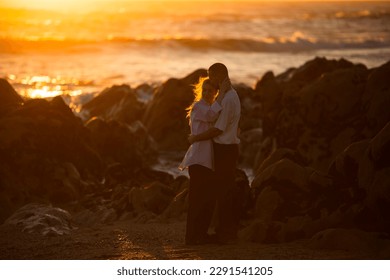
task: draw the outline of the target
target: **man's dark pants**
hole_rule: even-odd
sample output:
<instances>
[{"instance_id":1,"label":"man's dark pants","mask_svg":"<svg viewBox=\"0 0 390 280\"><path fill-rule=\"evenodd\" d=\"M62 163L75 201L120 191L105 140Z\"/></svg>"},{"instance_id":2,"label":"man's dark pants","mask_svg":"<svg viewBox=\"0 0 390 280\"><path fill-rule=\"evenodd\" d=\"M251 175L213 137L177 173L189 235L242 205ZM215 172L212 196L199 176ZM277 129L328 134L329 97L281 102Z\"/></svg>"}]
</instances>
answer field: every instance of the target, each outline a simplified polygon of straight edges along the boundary
<instances>
[{"instance_id":1,"label":"man's dark pants","mask_svg":"<svg viewBox=\"0 0 390 280\"><path fill-rule=\"evenodd\" d=\"M238 214L236 197L237 193L235 178L237 161L238 161L239 149L238 144L234 144L228 145L224 144L220 144L213 142L214 153L215 175L216 184L215 182L216 189L217 209L218 216L216 232L219 241L226 242L236 239L238 228Z\"/></svg>"}]
</instances>

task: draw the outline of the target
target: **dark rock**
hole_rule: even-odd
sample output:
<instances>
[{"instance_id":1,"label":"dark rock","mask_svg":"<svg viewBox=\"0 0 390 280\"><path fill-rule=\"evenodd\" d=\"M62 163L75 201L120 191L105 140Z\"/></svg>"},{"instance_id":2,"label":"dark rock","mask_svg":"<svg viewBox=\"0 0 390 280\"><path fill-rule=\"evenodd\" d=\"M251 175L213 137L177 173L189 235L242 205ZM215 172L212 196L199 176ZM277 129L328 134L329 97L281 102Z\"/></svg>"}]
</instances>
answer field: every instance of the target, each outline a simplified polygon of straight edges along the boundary
<instances>
[{"instance_id":1,"label":"dark rock","mask_svg":"<svg viewBox=\"0 0 390 280\"><path fill-rule=\"evenodd\" d=\"M319 198L319 190L323 184L319 183L315 185L311 180L314 170L303 167L288 159L282 159L271 165L256 175L252 183L252 188L257 195L256 199L255 216L257 218L268 219L274 221L284 221L289 217L298 216L308 212L312 209Z\"/></svg>"},{"instance_id":2,"label":"dark rock","mask_svg":"<svg viewBox=\"0 0 390 280\"><path fill-rule=\"evenodd\" d=\"M301 165L306 165L306 164L303 158L299 154L299 153L293 150L284 148L281 148L274 151L263 161L262 162L256 170L255 173L255 177L258 173L259 174L265 170L268 167L280 160L284 158L289 159L300 164Z\"/></svg>"},{"instance_id":3,"label":"dark rock","mask_svg":"<svg viewBox=\"0 0 390 280\"><path fill-rule=\"evenodd\" d=\"M250 225L239 231L238 236L239 240L241 240L245 242L249 242L264 243L268 238L268 229L270 226L270 224L265 222L261 220L254 220Z\"/></svg>"},{"instance_id":4,"label":"dark rock","mask_svg":"<svg viewBox=\"0 0 390 280\"><path fill-rule=\"evenodd\" d=\"M116 85L102 91L100 94L87 103L83 105L83 110L87 110L89 113L89 117L99 117L103 119L108 121L113 120L130 124L136 120L140 120L144 109L143 103L138 100L135 92L127 85Z\"/></svg>"},{"instance_id":5,"label":"dark rock","mask_svg":"<svg viewBox=\"0 0 390 280\"><path fill-rule=\"evenodd\" d=\"M351 196L354 201L358 201L362 202L366 197L366 191L362 188L359 187L358 177L359 171L359 166L366 160L365 157L366 151L369 146L369 140L365 140L353 143L349 146L341 153L336 157L334 161L331 165L329 169L328 174L333 177L333 180L336 188L340 190L345 189Z\"/></svg>"},{"instance_id":6,"label":"dark rock","mask_svg":"<svg viewBox=\"0 0 390 280\"><path fill-rule=\"evenodd\" d=\"M168 219L185 219L188 208L188 196L189 190L190 189L186 188L179 193L175 196L169 205L161 215L160 217L164 220Z\"/></svg>"},{"instance_id":7,"label":"dark rock","mask_svg":"<svg viewBox=\"0 0 390 280\"><path fill-rule=\"evenodd\" d=\"M240 162L245 165L253 167L256 156L256 155L261 146L263 133L261 128L256 128L241 133L240 136Z\"/></svg>"},{"instance_id":8,"label":"dark rock","mask_svg":"<svg viewBox=\"0 0 390 280\"><path fill-rule=\"evenodd\" d=\"M277 181L286 182L299 188L305 191L307 190L307 184L308 176L312 171L303 167L289 159L284 158L270 165L260 172L255 175L255 178L252 183L252 188L258 188L263 185L267 184L270 181Z\"/></svg>"},{"instance_id":9,"label":"dark rock","mask_svg":"<svg viewBox=\"0 0 390 280\"><path fill-rule=\"evenodd\" d=\"M359 166L359 186L367 190L367 205L376 215L381 224L387 232L390 232L390 224L389 220L390 206L390 156L389 158L390 150L390 122L371 140L369 149L366 152L367 159Z\"/></svg>"},{"instance_id":10,"label":"dark rock","mask_svg":"<svg viewBox=\"0 0 390 280\"><path fill-rule=\"evenodd\" d=\"M266 73L256 86L255 93L261 102L260 113L262 122L263 136L262 143L269 138L269 143L275 143L270 151L276 148L287 148L298 151L305 160L307 164L325 173L336 156L352 143L375 136L379 131L389 120L388 105L388 95L389 84L387 78L390 64L388 63L369 71L364 65L356 65L343 59L339 60L329 60L325 58L316 58L295 69L290 69L285 73L275 77L272 72ZM263 151L256 157L261 159L269 154Z\"/></svg>"},{"instance_id":11,"label":"dark rock","mask_svg":"<svg viewBox=\"0 0 390 280\"><path fill-rule=\"evenodd\" d=\"M364 66L359 65L345 69L337 69L330 73L326 73L314 82L305 87L297 94L300 96L302 104L302 115L306 124L310 126L314 126L318 129L323 128L328 129L328 127L337 127L351 122L351 118L356 117L360 112L361 104L361 100L364 90L368 74L368 70Z\"/></svg>"},{"instance_id":12,"label":"dark rock","mask_svg":"<svg viewBox=\"0 0 390 280\"><path fill-rule=\"evenodd\" d=\"M240 240L261 243L266 244L273 243L277 243L284 242L283 237L281 233L283 232L284 223L275 221L271 222L265 222L260 220L256 220L245 228L239 232L238 236Z\"/></svg>"},{"instance_id":13,"label":"dark rock","mask_svg":"<svg viewBox=\"0 0 390 280\"><path fill-rule=\"evenodd\" d=\"M138 86L134 90L140 102L146 103L152 99L153 93L155 89L154 87L148 84L142 84Z\"/></svg>"},{"instance_id":14,"label":"dark rock","mask_svg":"<svg viewBox=\"0 0 390 280\"><path fill-rule=\"evenodd\" d=\"M192 85L196 84L201 76L207 76L207 71L203 69L196 71L193 73L182 79L170 79L157 89L153 96L153 100L149 103L143 116L143 122L152 136L156 141L160 149L184 149L188 148L187 136L189 132L188 120L186 118L186 113L185 109L192 103L194 97L191 84Z\"/></svg>"},{"instance_id":15,"label":"dark rock","mask_svg":"<svg viewBox=\"0 0 390 280\"><path fill-rule=\"evenodd\" d=\"M91 146L88 130L83 125L80 119L76 117L59 96L50 101L39 99L30 99L0 119L0 155L2 159L0 166L0 177L3 178L1 184L3 200L11 205L9 209L11 213L21 206L34 201L59 203L73 201L83 195L85 190L83 180L88 180L102 173L102 163L100 157ZM57 170L63 170L62 174Z\"/></svg>"},{"instance_id":16,"label":"dark rock","mask_svg":"<svg viewBox=\"0 0 390 280\"><path fill-rule=\"evenodd\" d=\"M390 72L390 61L385 64L377 68L373 69L367 80L364 103L367 109L367 113L368 125L372 132L371 137L380 131L390 120L390 84L389 80Z\"/></svg>"},{"instance_id":17,"label":"dark rock","mask_svg":"<svg viewBox=\"0 0 390 280\"><path fill-rule=\"evenodd\" d=\"M256 85L255 90L255 94L258 99L261 103L262 107L261 108L262 127L266 136L272 135L275 124L277 117L280 112L282 108L281 104L283 91L282 87L275 77L273 72L266 72L262 78Z\"/></svg>"},{"instance_id":18,"label":"dark rock","mask_svg":"<svg viewBox=\"0 0 390 280\"><path fill-rule=\"evenodd\" d=\"M150 184L156 181L157 181L167 186L171 187L172 191L176 192L175 185L175 179L173 175L167 172L151 169L153 168L143 168L136 171L135 175L138 181L141 182L141 185Z\"/></svg>"},{"instance_id":19,"label":"dark rock","mask_svg":"<svg viewBox=\"0 0 390 280\"><path fill-rule=\"evenodd\" d=\"M22 232L31 233L36 233L40 234L44 236L49 236L66 235L70 234L73 228L71 220L72 220L71 216L68 212L64 210L59 208L55 208L49 205L40 204L36 204L32 203L25 206L19 209L9 218L5 222L6 225L10 225L18 227Z\"/></svg>"},{"instance_id":20,"label":"dark rock","mask_svg":"<svg viewBox=\"0 0 390 280\"><path fill-rule=\"evenodd\" d=\"M166 184L170 185L175 194L178 194L182 192L183 190L188 188L189 186L189 178L183 175L176 177L172 183L167 182Z\"/></svg>"},{"instance_id":21,"label":"dark rock","mask_svg":"<svg viewBox=\"0 0 390 280\"><path fill-rule=\"evenodd\" d=\"M375 162L375 166L377 170L390 166L390 122L388 122L378 134L373 138L372 139L370 143L370 158Z\"/></svg>"},{"instance_id":22,"label":"dark rock","mask_svg":"<svg viewBox=\"0 0 390 280\"><path fill-rule=\"evenodd\" d=\"M140 213L149 211L155 214L161 214L168 206L171 202L174 196L174 194L171 189L167 186L158 182L155 182L147 186L139 188L132 188L129 193L129 201L133 208L136 213Z\"/></svg>"},{"instance_id":23,"label":"dark rock","mask_svg":"<svg viewBox=\"0 0 390 280\"><path fill-rule=\"evenodd\" d=\"M74 215L74 221L76 224L84 227L88 226L92 226L102 224L108 224L112 223L118 219L118 216L115 210L111 208L107 208L106 206L102 205L100 205L91 210L92 209L86 209L81 211Z\"/></svg>"},{"instance_id":24,"label":"dark rock","mask_svg":"<svg viewBox=\"0 0 390 280\"><path fill-rule=\"evenodd\" d=\"M376 252L378 254L378 258L382 258L384 255L389 256L390 254L390 238L382 233L374 232L367 232L359 230L353 229L349 229L335 228L325 230L318 233L312 237L310 246L315 249L339 250L343 250L362 253Z\"/></svg>"},{"instance_id":25,"label":"dark rock","mask_svg":"<svg viewBox=\"0 0 390 280\"><path fill-rule=\"evenodd\" d=\"M91 131L91 135L94 140L96 149L105 160L107 164L110 164L118 162L130 168L140 168L152 162L156 159L156 145L154 141L147 132L141 122L135 122L130 125L113 120L107 122L98 118L93 118L86 123L86 127Z\"/></svg>"},{"instance_id":26,"label":"dark rock","mask_svg":"<svg viewBox=\"0 0 390 280\"><path fill-rule=\"evenodd\" d=\"M241 115L239 127L241 132L243 132L261 127L261 106L260 102L256 98L254 90L246 85L242 84L234 84L233 86L236 91L240 99L241 107Z\"/></svg>"},{"instance_id":27,"label":"dark rock","mask_svg":"<svg viewBox=\"0 0 390 280\"><path fill-rule=\"evenodd\" d=\"M325 73L331 72L337 69L348 68L353 66L354 64L344 59L336 60L329 60L325 58L316 57L316 58L307 62L302 66L296 69L292 74L291 81L303 81L307 83L312 82L323 75Z\"/></svg>"},{"instance_id":28,"label":"dark rock","mask_svg":"<svg viewBox=\"0 0 390 280\"><path fill-rule=\"evenodd\" d=\"M238 219L242 219L247 218L251 209L253 209L254 204L254 200L253 195L250 188L249 181L247 175L244 170L238 169L237 167L236 172L235 180L237 191L235 195L235 200L237 203L237 210L235 211L238 215Z\"/></svg>"},{"instance_id":29,"label":"dark rock","mask_svg":"<svg viewBox=\"0 0 390 280\"><path fill-rule=\"evenodd\" d=\"M0 78L0 117L17 107L23 103L23 99L22 98L14 89L9 83L7 80Z\"/></svg>"},{"instance_id":30,"label":"dark rock","mask_svg":"<svg viewBox=\"0 0 390 280\"><path fill-rule=\"evenodd\" d=\"M256 172L256 171L260 166L276 149L276 142L275 138L271 137L265 137L261 142L260 144L255 144L259 146L259 147L255 154L255 157L254 157L252 169Z\"/></svg>"}]
</instances>

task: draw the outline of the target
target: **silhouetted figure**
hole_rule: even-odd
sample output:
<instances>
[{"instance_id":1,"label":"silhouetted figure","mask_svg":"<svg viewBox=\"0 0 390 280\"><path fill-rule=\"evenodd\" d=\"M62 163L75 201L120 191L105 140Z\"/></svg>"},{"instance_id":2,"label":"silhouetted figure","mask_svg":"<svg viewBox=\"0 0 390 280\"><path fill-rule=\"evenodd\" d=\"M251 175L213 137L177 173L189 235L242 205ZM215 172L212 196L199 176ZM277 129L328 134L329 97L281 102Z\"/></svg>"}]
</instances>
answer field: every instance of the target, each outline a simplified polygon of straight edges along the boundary
<instances>
[{"instance_id":1,"label":"silhouetted figure","mask_svg":"<svg viewBox=\"0 0 390 280\"><path fill-rule=\"evenodd\" d=\"M190 176L189 199L189 205L187 218L186 235L185 240L188 245L204 244L209 240L207 234L215 206L215 198L216 194L214 180L215 175L214 171L213 148L213 144L211 140L204 140L192 144L189 148L179 168L183 170L188 167ZM219 96L218 100L214 102L215 97L217 93L217 88L211 84L210 79L201 78L195 89L195 99L192 105L188 109L189 122L192 134L199 134L208 130L216 120L222 108L219 104L223 96Z\"/></svg>"},{"instance_id":2,"label":"silhouetted figure","mask_svg":"<svg viewBox=\"0 0 390 280\"><path fill-rule=\"evenodd\" d=\"M235 241L237 237L238 223L238 219L237 202L235 198L236 191L235 180L235 175L238 158L240 141L238 137L239 122L241 113L241 104L237 93L232 87L229 78L228 71L225 65L220 63L214 63L208 70L210 82L220 88L220 94L224 96L221 102L222 110L216 122L210 129L203 133L191 135L189 138L190 143L213 139L214 158L215 170L215 180L218 220L216 231L217 241L221 243L229 243Z\"/></svg>"}]
</instances>

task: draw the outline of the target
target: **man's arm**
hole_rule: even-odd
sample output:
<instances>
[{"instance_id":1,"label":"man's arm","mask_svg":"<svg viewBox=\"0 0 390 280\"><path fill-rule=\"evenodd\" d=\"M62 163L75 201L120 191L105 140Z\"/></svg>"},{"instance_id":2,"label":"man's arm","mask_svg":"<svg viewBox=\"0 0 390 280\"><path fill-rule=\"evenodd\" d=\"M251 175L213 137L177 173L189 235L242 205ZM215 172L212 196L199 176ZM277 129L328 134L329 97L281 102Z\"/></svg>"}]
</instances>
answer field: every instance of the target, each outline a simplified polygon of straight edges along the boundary
<instances>
[{"instance_id":1,"label":"man's arm","mask_svg":"<svg viewBox=\"0 0 390 280\"><path fill-rule=\"evenodd\" d=\"M200 134L196 135L191 135L187 138L191 145L192 144L195 142L212 139L213 138L221 134L222 134L223 131L219 130L218 128L213 127Z\"/></svg>"},{"instance_id":2,"label":"man's arm","mask_svg":"<svg viewBox=\"0 0 390 280\"><path fill-rule=\"evenodd\" d=\"M231 83L229 78L227 78L220 84L220 88L219 93L217 97L216 102L218 102L221 106L222 102L222 101L226 94L232 87Z\"/></svg>"}]
</instances>

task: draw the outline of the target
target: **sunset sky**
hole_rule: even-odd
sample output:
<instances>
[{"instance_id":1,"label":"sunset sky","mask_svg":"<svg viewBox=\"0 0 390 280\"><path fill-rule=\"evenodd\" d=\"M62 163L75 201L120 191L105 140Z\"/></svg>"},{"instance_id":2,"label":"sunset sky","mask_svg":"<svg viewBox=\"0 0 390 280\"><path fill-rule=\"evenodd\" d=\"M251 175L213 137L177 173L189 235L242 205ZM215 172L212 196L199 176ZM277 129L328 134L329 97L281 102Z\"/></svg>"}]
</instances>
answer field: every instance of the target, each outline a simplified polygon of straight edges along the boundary
<instances>
[{"instance_id":1,"label":"sunset sky","mask_svg":"<svg viewBox=\"0 0 390 280\"><path fill-rule=\"evenodd\" d=\"M64 8L75 7L80 7L78 8L87 7L91 8L91 5L97 4L103 2L108 2L112 3L117 2L125 2L129 3L134 2L140 2L140 0L113 0L109 1L105 0L0 0L0 6L14 7L35 8L42 8L60 10ZM308 1L327 2L322 0L247 0L245 1L264 2L287 1ZM151 2L173 2L170 0L148 0ZM174 0L180 2L189 2L186 0ZM203 1L210 2L209 0L191 0L194 1ZM223 0L211 0L215 1L228 2ZM362 1L360 0L345 0L348 1ZM239 0L230 0L233 2L237 2ZM365 0L369 2L375 0Z\"/></svg>"}]
</instances>

